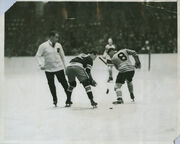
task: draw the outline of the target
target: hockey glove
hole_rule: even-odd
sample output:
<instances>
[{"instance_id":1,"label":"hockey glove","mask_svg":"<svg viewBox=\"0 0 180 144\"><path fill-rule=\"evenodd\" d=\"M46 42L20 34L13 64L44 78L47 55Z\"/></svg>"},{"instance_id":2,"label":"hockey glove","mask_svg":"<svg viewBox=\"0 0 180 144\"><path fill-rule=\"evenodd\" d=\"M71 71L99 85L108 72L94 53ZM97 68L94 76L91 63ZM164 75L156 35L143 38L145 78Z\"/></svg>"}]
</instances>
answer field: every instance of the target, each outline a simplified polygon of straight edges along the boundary
<instances>
[{"instance_id":1,"label":"hockey glove","mask_svg":"<svg viewBox=\"0 0 180 144\"><path fill-rule=\"evenodd\" d=\"M141 67L141 63L140 62L136 62L135 64L135 68L140 69Z\"/></svg>"}]
</instances>

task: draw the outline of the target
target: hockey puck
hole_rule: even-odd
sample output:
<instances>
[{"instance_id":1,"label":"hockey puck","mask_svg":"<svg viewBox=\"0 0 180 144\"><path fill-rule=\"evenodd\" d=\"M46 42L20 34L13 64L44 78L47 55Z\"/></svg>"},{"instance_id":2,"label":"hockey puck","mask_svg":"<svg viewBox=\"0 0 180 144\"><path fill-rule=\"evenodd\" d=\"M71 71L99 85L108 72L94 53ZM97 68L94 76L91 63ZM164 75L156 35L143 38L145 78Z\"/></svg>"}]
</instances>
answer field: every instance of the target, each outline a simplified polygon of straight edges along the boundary
<instances>
[{"instance_id":1,"label":"hockey puck","mask_svg":"<svg viewBox=\"0 0 180 144\"><path fill-rule=\"evenodd\" d=\"M108 94L109 93L109 89L107 87L106 94Z\"/></svg>"},{"instance_id":2,"label":"hockey puck","mask_svg":"<svg viewBox=\"0 0 180 144\"><path fill-rule=\"evenodd\" d=\"M113 109L111 106L109 109Z\"/></svg>"}]
</instances>

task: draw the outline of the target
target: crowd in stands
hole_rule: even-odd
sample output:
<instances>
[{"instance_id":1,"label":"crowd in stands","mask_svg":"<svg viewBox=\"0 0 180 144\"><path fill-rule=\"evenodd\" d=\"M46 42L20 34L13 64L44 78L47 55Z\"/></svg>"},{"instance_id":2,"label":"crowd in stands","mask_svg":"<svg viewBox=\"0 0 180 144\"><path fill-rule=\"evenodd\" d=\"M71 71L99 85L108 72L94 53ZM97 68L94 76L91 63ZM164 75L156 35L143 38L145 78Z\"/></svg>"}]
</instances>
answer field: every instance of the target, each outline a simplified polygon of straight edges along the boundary
<instances>
[{"instance_id":1,"label":"crowd in stands","mask_svg":"<svg viewBox=\"0 0 180 144\"><path fill-rule=\"evenodd\" d=\"M99 4L100 18L96 19L97 15L96 10L97 3L91 3L92 7L86 11L92 11L94 7L94 13L87 12L81 13L81 16L71 14L71 18L64 20L58 12L62 4L56 5L54 12L48 13L53 5L48 3L40 17L37 13L36 3L30 2L24 6L22 2L18 2L6 13L5 18L5 56L34 56L39 45L46 40L50 30L57 30L60 34L60 42L65 50L66 55L73 55L91 50L97 50L99 54L102 54L107 43L107 39L111 36L117 49L126 48L133 49L140 53L148 53L146 43L148 40L148 45L152 53L177 53L177 14L172 12L177 11L176 7L177 3L176 2L168 4L168 11L158 10L159 4L154 8L149 8L139 3L117 3ZM24 8L24 12L17 12L20 6ZM166 4L161 4L160 6L165 9ZM77 5L78 3L73 3L73 5ZM76 12L77 8L72 10ZM39 2L39 5L44 4ZM26 8L31 6L31 9ZM83 9L84 12L87 9ZM87 7L90 6L86 4Z\"/></svg>"}]
</instances>

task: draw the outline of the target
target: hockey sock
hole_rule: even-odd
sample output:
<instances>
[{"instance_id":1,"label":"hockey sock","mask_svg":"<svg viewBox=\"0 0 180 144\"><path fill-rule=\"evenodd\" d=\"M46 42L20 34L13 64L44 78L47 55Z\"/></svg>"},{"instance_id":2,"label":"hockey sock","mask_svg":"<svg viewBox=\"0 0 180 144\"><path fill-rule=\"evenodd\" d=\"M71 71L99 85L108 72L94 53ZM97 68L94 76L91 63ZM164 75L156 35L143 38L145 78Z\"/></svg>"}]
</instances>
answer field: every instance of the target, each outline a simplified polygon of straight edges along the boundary
<instances>
[{"instance_id":1,"label":"hockey sock","mask_svg":"<svg viewBox=\"0 0 180 144\"><path fill-rule=\"evenodd\" d=\"M127 80L127 84L128 88L130 94L133 93L133 83L132 82L128 82Z\"/></svg>"},{"instance_id":2,"label":"hockey sock","mask_svg":"<svg viewBox=\"0 0 180 144\"><path fill-rule=\"evenodd\" d=\"M89 99L92 101L93 100L93 96L90 85L89 85L85 87L85 89Z\"/></svg>"},{"instance_id":3,"label":"hockey sock","mask_svg":"<svg viewBox=\"0 0 180 144\"><path fill-rule=\"evenodd\" d=\"M120 88L117 88L116 91L117 99L122 98L122 92Z\"/></svg>"},{"instance_id":4,"label":"hockey sock","mask_svg":"<svg viewBox=\"0 0 180 144\"><path fill-rule=\"evenodd\" d=\"M93 101L93 96L92 92L88 92L87 94L89 99L92 101Z\"/></svg>"},{"instance_id":5,"label":"hockey sock","mask_svg":"<svg viewBox=\"0 0 180 144\"><path fill-rule=\"evenodd\" d=\"M72 93L74 87L70 86L69 86L66 92L67 96L67 100L70 101L71 101L71 97Z\"/></svg>"},{"instance_id":6,"label":"hockey sock","mask_svg":"<svg viewBox=\"0 0 180 144\"><path fill-rule=\"evenodd\" d=\"M117 100L119 98L122 98L122 93L121 89L122 85L121 83L116 83L115 86L114 90L115 90L117 96Z\"/></svg>"}]
</instances>

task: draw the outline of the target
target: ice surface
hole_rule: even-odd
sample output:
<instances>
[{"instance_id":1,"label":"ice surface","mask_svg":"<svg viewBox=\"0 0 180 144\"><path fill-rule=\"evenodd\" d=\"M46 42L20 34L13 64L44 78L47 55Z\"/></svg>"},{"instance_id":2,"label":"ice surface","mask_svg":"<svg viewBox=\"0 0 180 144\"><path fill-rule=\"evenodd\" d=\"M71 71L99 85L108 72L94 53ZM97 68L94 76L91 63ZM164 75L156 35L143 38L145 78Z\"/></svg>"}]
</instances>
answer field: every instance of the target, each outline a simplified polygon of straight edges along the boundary
<instances>
[{"instance_id":1,"label":"ice surface","mask_svg":"<svg viewBox=\"0 0 180 144\"><path fill-rule=\"evenodd\" d=\"M84 144L88 143L99 144L124 144L128 143L133 144L172 144L177 134L176 132L177 128L177 54L152 54L151 71L148 71L148 59L147 55L140 55L142 66L142 70L137 70L133 81L136 100L136 103L131 103L130 97L128 91L127 86L123 85L122 90L125 103L124 105L112 105L112 101L116 100L116 96L113 90L114 83L107 84L107 67L98 59L96 59L92 71L92 75L98 84L96 88L92 88L95 100L98 102L98 108L93 110L83 87L78 83L77 87L74 89L72 97L73 104L71 108L64 108L66 97L61 85L56 81L57 94L59 100L57 109L52 104L52 100L47 83L44 72L39 70L35 59L31 57L19 57L5 58L5 81L3 87L4 92L1 98L1 118L3 133L3 139L2 144L7 144L11 143L16 144L34 143L53 144L64 144L68 143L73 144ZM114 68L113 71L114 79L118 73ZM107 87L110 88L110 94L105 94ZM68 61L73 57L67 57ZM113 109L108 108L113 107Z\"/></svg>"}]
</instances>

